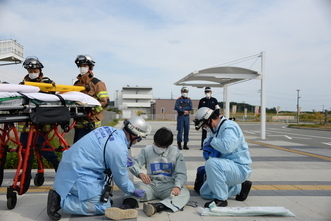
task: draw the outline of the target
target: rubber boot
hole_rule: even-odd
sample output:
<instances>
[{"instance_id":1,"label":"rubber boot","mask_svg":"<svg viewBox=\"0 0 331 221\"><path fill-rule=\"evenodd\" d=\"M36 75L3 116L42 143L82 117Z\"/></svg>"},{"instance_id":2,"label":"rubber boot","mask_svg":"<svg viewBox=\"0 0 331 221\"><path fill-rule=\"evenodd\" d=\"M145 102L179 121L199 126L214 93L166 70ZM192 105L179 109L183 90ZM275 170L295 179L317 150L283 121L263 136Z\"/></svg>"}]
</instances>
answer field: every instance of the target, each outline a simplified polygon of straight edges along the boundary
<instances>
[{"instance_id":1,"label":"rubber boot","mask_svg":"<svg viewBox=\"0 0 331 221\"><path fill-rule=\"evenodd\" d=\"M47 213L49 217L53 220L59 220L61 219L61 215L57 212L61 209L60 204L61 198L59 194L54 190L50 189L48 194L47 209Z\"/></svg>"},{"instance_id":2,"label":"rubber boot","mask_svg":"<svg viewBox=\"0 0 331 221\"><path fill-rule=\"evenodd\" d=\"M252 182L248 180L246 180L246 181L242 183L242 188L240 194L237 195L235 199L238 201L242 201L246 200L250 191L252 184Z\"/></svg>"},{"instance_id":3,"label":"rubber boot","mask_svg":"<svg viewBox=\"0 0 331 221\"><path fill-rule=\"evenodd\" d=\"M123 209L115 207L109 207L111 208L107 208L105 212L106 217L108 217L110 219L115 220L132 219L137 218L138 214L138 211L135 209Z\"/></svg>"},{"instance_id":4,"label":"rubber boot","mask_svg":"<svg viewBox=\"0 0 331 221\"><path fill-rule=\"evenodd\" d=\"M183 149L188 150L189 150L188 145L187 147L187 142L184 142L184 146Z\"/></svg>"},{"instance_id":5,"label":"rubber boot","mask_svg":"<svg viewBox=\"0 0 331 221\"><path fill-rule=\"evenodd\" d=\"M139 205L136 199L132 198L128 198L124 199L121 207L119 208L124 209L132 209L139 208Z\"/></svg>"},{"instance_id":6,"label":"rubber boot","mask_svg":"<svg viewBox=\"0 0 331 221\"><path fill-rule=\"evenodd\" d=\"M161 212L166 210L168 209L170 209L163 204L161 203L144 203L143 206L143 210L146 215L150 217L151 216L155 214L157 212Z\"/></svg>"},{"instance_id":7,"label":"rubber boot","mask_svg":"<svg viewBox=\"0 0 331 221\"><path fill-rule=\"evenodd\" d=\"M180 150L182 150L181 142L177 142L178 148Z\"/></svg>"}]
</instances>

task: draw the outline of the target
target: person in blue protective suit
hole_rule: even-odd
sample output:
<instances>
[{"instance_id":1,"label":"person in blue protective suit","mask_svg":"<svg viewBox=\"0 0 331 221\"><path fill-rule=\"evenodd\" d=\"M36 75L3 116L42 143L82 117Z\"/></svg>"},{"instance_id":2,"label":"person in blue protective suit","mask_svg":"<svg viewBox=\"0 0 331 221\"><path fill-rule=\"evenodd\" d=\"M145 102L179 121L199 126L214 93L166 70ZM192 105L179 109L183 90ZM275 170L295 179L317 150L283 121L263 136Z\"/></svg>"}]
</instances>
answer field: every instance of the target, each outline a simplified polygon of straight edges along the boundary
<instances>
[{"instance_id":1,"label":"person in blue protective suit","mask_svg":"<svg viewBox=\"0 0 331 221\"><path fill-rule=\"evenodd\" d=\"M250 155L248 146L241 130L237 123L231 120L227 120L225 117L221 116L211 109L206 107L201 107L196 113L195 119L194 121L196 128L202 128L210 132L208 137L204 140L203 155L206 160L205 164L206 180L200 190L201 197L207 199L212 199L212 202L208 202L203 206L208 207L211 203L215 202L216 206L225 207L228 205L227 199L232 196L236 196L235 200L242 201L246 200L252 185L252 182L247 180L252 172L250 165L252 162Z\"/></svg>"},{"instance_id":2,"label":"person in blue protective suit","mask_svg":"<svg viewBox=\"0 0 331 221\"><path fill-rule=\"evenodd\" d=\"M105 214L109 218L117 220L122 219L136 218L138 212L134 209L124 211L118 208L111 207L111 203L108 199L111 180L111 176L115 183L125 194L132 194L137 197L143 197L145 192L135 188L133 184L129 179L127 168L128 162L131 162L128 157L128 149L150 133L152 127L142 118L137 116L124 121L124 128L116 130L115 128L107 126L97 128L82 138L74 144L68 150L64 151L54 182L54 190L50 190L48 196L47 210L48 216L54 220L59 220L62 215L58 212L61 208L63 213L83 215L94 215Z\"/></svg>"},{"instance_id":3,"label":"person in blue protective suit","mask_svg":"<svg viewBox=\"0 0 331 221\"><path fill-rule=\"evenodd\" d=\"M189 149L187 145L187 144L189 140L190 117L190 112L192 109L192 101L188 96L189 88L185 86L181 88L181 97L177 98L174 108L177 112L178 113L177 118L177 141L178 149L182 150L182 146L181 143L183 140L183 132L184 134L184 144L183 149L187 150Z\"/></svg>"},{"instance_id":4,"label":"person in blue protective suit","mask_svg":"<svg viewBox=\"0 0 331 221\"><path fill-rule=\"evenodd\" d=\"M187 182L187 171L183 155L176 146L172 146L173 138L173 133L168 129L162 126L154 135L154 144L147 146L141 150L138 156L134 158L133 165L129 167L130 172L143 181L135 186L138 189L146 191L144 198L138 198L131 194L126 194L121 208L138 208L138 202L145 202L143 205L143 210L147 216L151 216L158 212L169 210L176 212L180 210L181 212L189 200L190 196L188 189L182 186ZM157 203L148 203L145 201L155 200L160 199L161 201ZM147 174L144 173L141 168L147 168Z\"/></svg>"},{"instance_id":5,"label":"person in blue protective suit","mask_svg":"<svg viewBox=\"0 0 331 221\"><path fill-rule=\"evenodd\" d=\"M216 98L212 97L212 91L210 87L205 87L204 93L205 91L205 97L201 99L200 99L198 107L198 109L202 107L207 107L213 110L215 110L215 113L219 113L219 108L218 102ZM201 145L200 151L201 149L202 151L203 143L204 140L207 136L207 132L206 130L202 130Z\"/></svg>"}]
</instances>

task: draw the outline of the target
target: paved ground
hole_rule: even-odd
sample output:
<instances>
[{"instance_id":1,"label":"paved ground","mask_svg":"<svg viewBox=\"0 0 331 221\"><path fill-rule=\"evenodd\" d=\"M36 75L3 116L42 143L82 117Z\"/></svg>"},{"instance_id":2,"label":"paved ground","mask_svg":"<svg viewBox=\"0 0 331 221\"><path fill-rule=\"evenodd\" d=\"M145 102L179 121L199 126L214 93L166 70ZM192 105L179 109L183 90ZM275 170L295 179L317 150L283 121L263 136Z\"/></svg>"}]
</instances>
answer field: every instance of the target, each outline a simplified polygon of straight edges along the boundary
<instances>
[{"instance_id":1,"label":"paved ground","mask_svg":"<svg viewBox=\"0 0 331 221\"><path fill-rule=\"evenodd\" d=\"M195 202L199 207L186 206L184 211L175 213L165 212L148 217L142 212L142 204L138 210L138 216L136 220L140 221L147 220L173 221L192 220L206 221L211 220L305 220L331 220L331 153L330 149L318 149L319 155L305 154L305 149L312 148L298 144L281 141L272 138L264 140L252 135L247 135L245 139L249 142L250 150L253 161L252 167L254 172L250 178L253 182L253 187L247 200L242 203L230 198L228 207L255 207L259 206L270 207L283 207L295 214L295 217L282 217L266 216L244 217L228 217L200 216L198 212L206 201L196 194L193 189L193 185L195 178L197 166L205 164L199 149L200 137L200 132L195 131L192 126L190 133L190 140L189 144L190 150L183 150L187 165L188 171L188 179L187 186L191 191L191 199L190 203L194 206ZM15 208L11 210L7 210L6 187L12 185L12 179L16 170L5 170L5 178L0 189L0 220L4 221L21 220L49 220L46 211L47 193L53 182L55 174L53 170L46 170L45 175L45 182L43 186L39 187L35 187L32 182L28 192L17 197L17 203ZM62 214L62 220L109 220L106 216L85 217ZM176 123L173 121L166 121L162 122L150 122L154 133L160 126L166 126L176 133ZM150 137L131 149L132 156L136 156L141 147L152 143L152 136L148 136ZM120 205L123 194L120 190L115 190L113 199L116 207ZM139 182L135 178L133 182ZM32 172L34 177L35 171Z\"/></svg>"}]
</instances>

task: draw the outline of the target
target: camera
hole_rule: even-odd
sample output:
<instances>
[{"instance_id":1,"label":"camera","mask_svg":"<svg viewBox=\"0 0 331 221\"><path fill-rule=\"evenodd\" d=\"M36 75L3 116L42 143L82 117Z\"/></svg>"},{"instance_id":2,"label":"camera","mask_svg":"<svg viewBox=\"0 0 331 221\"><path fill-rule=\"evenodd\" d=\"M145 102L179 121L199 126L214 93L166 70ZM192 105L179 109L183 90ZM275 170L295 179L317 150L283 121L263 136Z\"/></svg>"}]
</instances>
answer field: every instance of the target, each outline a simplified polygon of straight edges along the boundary
<instances>
[{"instance_id":1,"label":"camera","mask_svg":"<svg viewBox=\"0 0 331 221\"><path fill-rule=\"evenodd\" d=\"M104 188L103 192L100 198L100 201L105 203L106 202L108 201L109 197L112 197L113 196L112 191L112 186L107 184L106 184Z\"/></svg>"}]
</instances>

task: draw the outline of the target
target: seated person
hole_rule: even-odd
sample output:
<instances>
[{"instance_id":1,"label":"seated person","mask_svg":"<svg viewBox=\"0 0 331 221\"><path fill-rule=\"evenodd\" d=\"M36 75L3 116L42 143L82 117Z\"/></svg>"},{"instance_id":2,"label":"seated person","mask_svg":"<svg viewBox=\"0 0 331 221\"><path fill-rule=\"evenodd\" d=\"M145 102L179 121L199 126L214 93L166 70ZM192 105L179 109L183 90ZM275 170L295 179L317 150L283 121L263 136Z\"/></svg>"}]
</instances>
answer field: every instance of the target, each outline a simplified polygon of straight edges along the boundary
<instances>
[{"instance_id":1,"label":"seated person","mask_svg":"<svg viewBox=\"0 0 331 221\"><path fill-rule=\"evenodd\" d=\"M135 184L135 188L146 191L146 193L143 198L138 198L131 194L125 194L123 202L122 209L138 208L138 202L145 202L143 205L143 211L147 216L151 216L158 212L169 210L175 212L182 209L189 201L190 195L188 189L182 186L187 182L187 174L186 167L183 155L177 147L171 145L173 142L173 134L169 129L162 127L154 134L154 144L147 146L141 150L138 156L134 158L133 165L129 167L131 173L142 180L143 183ZM161 201L157 203L148 203L145 201L157 200L155 199L160 199ZM143 173L140 169L144 166L147 170L147 174Z\"/></svg>"}]
</instances>

